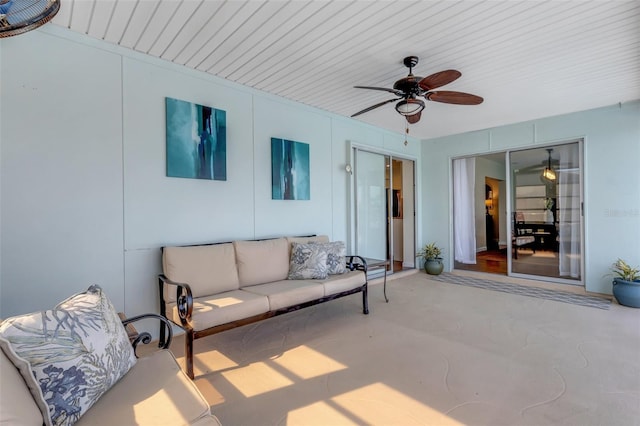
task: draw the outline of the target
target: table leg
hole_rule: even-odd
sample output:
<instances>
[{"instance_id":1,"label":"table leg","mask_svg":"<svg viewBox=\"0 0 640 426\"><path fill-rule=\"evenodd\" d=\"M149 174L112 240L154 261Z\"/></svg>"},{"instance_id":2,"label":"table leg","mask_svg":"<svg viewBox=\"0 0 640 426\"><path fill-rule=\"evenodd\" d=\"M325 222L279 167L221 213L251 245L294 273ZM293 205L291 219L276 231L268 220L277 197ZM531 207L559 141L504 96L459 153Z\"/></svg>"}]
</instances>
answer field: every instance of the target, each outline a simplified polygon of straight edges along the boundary
<instances>
[{"instance_id":1,"label":"table leg","mask_svg":"<svg viewBox=\"0 0 640 426\"><path fill-rule=\"evenodd\" d=\"M384 275L383 288L383 292L386 303L390 302L389 301L386 294L386 290L387 272L387 266L385 263L384 270Z\"/></svg>"}]
</instances>

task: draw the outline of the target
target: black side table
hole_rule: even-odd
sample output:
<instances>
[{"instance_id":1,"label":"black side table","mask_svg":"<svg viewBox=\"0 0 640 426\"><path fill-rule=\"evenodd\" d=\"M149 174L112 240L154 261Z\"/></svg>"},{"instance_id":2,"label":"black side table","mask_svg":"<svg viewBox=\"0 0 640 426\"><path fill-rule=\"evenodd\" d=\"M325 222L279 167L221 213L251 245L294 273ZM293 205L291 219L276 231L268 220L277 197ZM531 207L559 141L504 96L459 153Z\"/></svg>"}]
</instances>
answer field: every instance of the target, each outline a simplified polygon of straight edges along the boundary
<instances>
[{"instance_id":1,"label":"black side table","mask_svg":"<svg viewBox=\"0 0 640 426\"><path fill-rule=\"evenodd\" d=\"M388 304L389 300L386 294L387 269L390 264L390 260L384 260L369 258L364 258L367 263L368 270L384 268L383 292L385 300Z\"/></svg>"}]
</instances>

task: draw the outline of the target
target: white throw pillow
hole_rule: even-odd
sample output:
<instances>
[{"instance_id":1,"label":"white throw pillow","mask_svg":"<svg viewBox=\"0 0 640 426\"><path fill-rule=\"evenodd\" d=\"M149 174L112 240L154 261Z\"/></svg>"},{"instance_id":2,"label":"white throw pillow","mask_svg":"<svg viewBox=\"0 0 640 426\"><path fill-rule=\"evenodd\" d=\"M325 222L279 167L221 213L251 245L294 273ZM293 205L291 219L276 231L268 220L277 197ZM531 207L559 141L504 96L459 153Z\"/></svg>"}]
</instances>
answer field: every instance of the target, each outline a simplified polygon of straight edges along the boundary
<instances>
[{"instance_id":1,"label":"white throw pillow","mask_svg":"<svg viewBox=\"0 0 640 426\"><path fill-rule=\"evenodd\" d=\"M322 246L315 244L308 244L292 243L292 247L289 270L288 279L292 280L297 279L327 279L327 253Z\"/></svg>"},{"instance_id":2,"label":"white throw pillow","mask_svg":"<svg viewBox=\"0 0 640 426\"><path fill-rule=\"evenodd\" d=\"M337 241L333 242L312 242L308 243L320 246L327 252L327 271L329 275L342 274L346 273L346 247L344 241Z\"/></svg>"},{"instance_id":3,"label":"white throw pillow","mask_svg":"<svg viewBox=\"0 0 640 426\"><path fill-rule=\"evenodd\" d=\"M99 286L93 285L85 292L70 297L51 310L43 311L5 319L0 325L0 345L7 356L20 371L42 413L46 426L72 425L114 384L135 364L136 358L124 327L111 303Z\"/></svg>"}]
</instances>

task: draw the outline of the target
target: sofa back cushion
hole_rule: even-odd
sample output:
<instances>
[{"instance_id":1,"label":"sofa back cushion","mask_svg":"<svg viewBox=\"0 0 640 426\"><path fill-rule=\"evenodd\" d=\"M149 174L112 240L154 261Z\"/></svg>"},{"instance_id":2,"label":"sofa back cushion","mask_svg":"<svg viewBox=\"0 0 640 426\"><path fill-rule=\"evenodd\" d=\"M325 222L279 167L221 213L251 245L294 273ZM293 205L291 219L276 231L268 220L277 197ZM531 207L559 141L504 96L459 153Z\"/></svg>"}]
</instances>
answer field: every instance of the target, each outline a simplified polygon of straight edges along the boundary
<instances>
[{"instance_id":1,"label":"sofa back cushion","mask_svg":"<svg viewBox=\"0 0 640 426\"><path fill-rule=\"evenodd\" d=\"M235 241L236 259L240 284L241 287L283 280L287 279L289 268L289 244L286 238L280 238L258 241Z\"/></svg>"},{"instance_id":2,"label":"sofa back cushion","mask_svg":"<svg viewBox=\"0 0 640 426\"><path fill-rule=\"evenodd\" d=\"M28 426L41 426L44 422L43 417L20 373L10 360L5 356L4 351L0 350L0 376L2 380L0 387L0 424L5 425Z\"/></svg>"},{"instance_id":3,"label":"sofa back cushion","mask_svg":"<svg viewBox=\"0 0 640 426\"><path fill-rule=\"evenodd\" d=\"M238 272L236 266L235 246L231 243L198 246L178 247L164 247L163 252L163 270L166 277L173 281L188 284L191 288L193 297L201 297L239 289ZM165 302L172 302L176 301L176 293L174 289L167 291L165 287Z\"/></svg>"},{"instance_id":4,"label":"sofa back cushion","mask_svg":"<svg viewBox=\"0 0 640 426\"><path fill-rule=\"evenodd\" d=\"M296 237L288 237L286 238L289 245L289 257L291 254L291 247L292 243L308 244L309 243L327 243L330 241L328 236L324 235L317 235L319 236Z\"/></svg>"}]
</instances>

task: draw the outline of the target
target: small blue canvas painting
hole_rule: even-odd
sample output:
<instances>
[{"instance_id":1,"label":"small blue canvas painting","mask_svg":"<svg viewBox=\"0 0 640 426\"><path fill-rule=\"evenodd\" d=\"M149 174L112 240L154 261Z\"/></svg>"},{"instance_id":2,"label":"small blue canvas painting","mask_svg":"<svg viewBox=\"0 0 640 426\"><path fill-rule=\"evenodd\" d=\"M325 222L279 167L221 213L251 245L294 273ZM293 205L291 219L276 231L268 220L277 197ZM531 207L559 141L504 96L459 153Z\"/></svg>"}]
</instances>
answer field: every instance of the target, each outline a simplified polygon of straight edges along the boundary
<instances>
[{"instance_id":1,"label":"small blue canvas painting","mask_svg":"<svg viewBox=\"0 0 640 426\"><path fill-rule=\"evenodd\" d=\"M167 166L166 175L170 177L217 180L226 181L226 111L166 97L166 156Z\"/></svg>"},{"instance_id":2,"label":"small blue canvas painting","mask_svg":"<svg viewBox=\"0 0 640 426\"><path fill-rule=\"evenodd\" d=\"M309 144L281 139L275 138L271 138L272 158L272 199L277 200L310 200L310 189Z\"/></svg>"}]
</instances>

